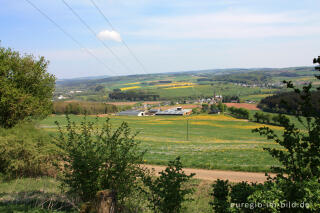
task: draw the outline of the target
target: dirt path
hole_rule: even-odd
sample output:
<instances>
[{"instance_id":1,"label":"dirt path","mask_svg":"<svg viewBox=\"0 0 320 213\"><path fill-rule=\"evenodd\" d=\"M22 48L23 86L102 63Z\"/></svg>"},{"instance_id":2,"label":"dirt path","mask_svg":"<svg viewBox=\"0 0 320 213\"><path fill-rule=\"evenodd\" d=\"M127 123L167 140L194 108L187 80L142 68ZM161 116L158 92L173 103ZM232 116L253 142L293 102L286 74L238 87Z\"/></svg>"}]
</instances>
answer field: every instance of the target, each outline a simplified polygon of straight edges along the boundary
<instances>
[{"instance_id":1,"label":"dirt path","mask_svg":"<svg viewBox=\"0 0 320 213\"><path fill-rule=\"evenodd\" d=\"M218 179L226 180L227 179L231 182L240 182L244 181L253 182L263 183L267 179L265 175L265 173L245 172L231 171L217 170L213 170L197 169L185 168L184 170L186 174L195 173L196 173L195 178L199 179L204 180L214 181ZM149 169L150 169L154 168L155 170L156 175L158 175L158 173L166 168L165 166L151 165L142 165L145 167Z\"/></svg>"}]
</instances>

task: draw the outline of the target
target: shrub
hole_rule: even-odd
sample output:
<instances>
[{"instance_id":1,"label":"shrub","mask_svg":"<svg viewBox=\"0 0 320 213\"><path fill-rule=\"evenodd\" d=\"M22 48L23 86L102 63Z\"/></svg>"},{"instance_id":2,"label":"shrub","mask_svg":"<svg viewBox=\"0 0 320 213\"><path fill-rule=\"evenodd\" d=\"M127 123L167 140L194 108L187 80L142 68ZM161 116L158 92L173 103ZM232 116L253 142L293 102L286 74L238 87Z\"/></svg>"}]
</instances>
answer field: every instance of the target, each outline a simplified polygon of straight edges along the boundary
<instances>
[{"instance_id":1,"label":"shrub","mask_svg":"<svg viewBox=\"0 0 320 213\"><path fill-rule=\"evenodd\" d=\"M209 109L209 105L207 104L202 104L202 108L201 111L203 112L207 112Z\"/></svg>"},{"instance_id":2,"label":"shrub","mask_svg":"<svg viewBox=\"0 0 320 213\"><path fill-rule=\"evenodd\" d=\"M304 181L298 182L294 182L287 180L283 179L279 179L276 181L269 181L264 184L263 187L257 190L251 195L247 198L249 203L260 203L260 208L255 208L253 212L320 212L320 183L315 179ZM295 207L292 205L296 205Z\"/></svg>"},{"instance_id":3,"label":"shrub","mask_svg":"<svg viewBox=\"0 0 320 213\"><path fill-rule=\"evenodd\" d=\"M52 164L56 158L54 154L56 148L51 142L51 138L47 134L40 130L34 127L34 124L30 123L25 123L23 124L19 124L14 127L10 129L4 129L0 128L0 172L4 174L8 178L29 177L48 176L52 176L55 174L54 167Z\"/></svg>"},{"instance_id":4,"label":"shrub","mask_svg":"<svg viewBox=\"0 0 320 213\"><path fill-rule=\"evenodd\" d=\"M163 172L159 172L160 176L154 180L149 176L145 176L142 180L149 190L148 195L148 199L151 204L150 206L154 212L173 213L181 212L181 204L187 200L186 195L193 193L193 189L189 188L185 188L185 183L189 181L195 174L186 175L182 169L182 164L180 161L180 157L178 157L174 160L169 162L168 166Z\"/></svg>"},{"instance_id":5,"label":"shrub","mask_svg":"<svg viewBox=\"0 0 320 213\"><path fill-rule=\"evenodd\" d=\"M115 195L115 200L122 204L125 198L127 198L137 186L137 177L141 176L142 170L139 166L145 153L138 150L138 143L135 139L136 133L133 133L126 122L122 123L117 129L113 130L108 118L102 128L98 128L97 124L93 122L88 122L85 118L79 127L70 121L70 119L67 115L67 128L65 132L57 122L59 132L59 136L56 140L56 144L61 150L60 157L64 164L61 170L63 175L61 181L70 188L70 192L77 195L85 202L93 200L97 191L108 189L113 191Z\"/></svg>"},{"instance_id":6,"label":"shrub","mask_svg":"<svg viewBox=\"0 0 320 213\"><path fill-rule=\"evenodd\" d=\"M202 111L198 108L193 108L192 110L192 114L200 114L201 112Z\"/></svg>"},{"instance_id":7,"label":"shrub","mask_svg":"<svg viewBox=\"0 0 320 213\"><path fill-rule=\"evenodd\" d=\"M218 179L212 186L213 188L213 193L211 193L211 196L213 196L213 202L209 203L211 204L215 212L224 213L230 212L230 199L229 195L230 191L230 185L227 179L226 181Z\"/></svg>"}]
</instances>

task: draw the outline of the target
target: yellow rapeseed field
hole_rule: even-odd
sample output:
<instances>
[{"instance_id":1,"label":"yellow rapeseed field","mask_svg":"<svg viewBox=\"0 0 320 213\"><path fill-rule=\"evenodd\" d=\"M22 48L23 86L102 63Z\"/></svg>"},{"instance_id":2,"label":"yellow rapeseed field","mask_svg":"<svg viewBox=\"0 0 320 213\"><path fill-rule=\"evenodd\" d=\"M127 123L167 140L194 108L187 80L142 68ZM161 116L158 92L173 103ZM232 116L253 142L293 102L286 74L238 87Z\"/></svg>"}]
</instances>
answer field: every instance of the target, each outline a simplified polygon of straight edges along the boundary
<instances>
[{"instance_id":1,"label":"yellow rapeseed field","mask_svg":"<svg viewBox=\"0 0 320 213\"><path fill-rule=\"evenodd\" d=\"M223 115L219 114L221 115L198 115L190 117L190 119L195 120L208 120L225 121L242 121L244 120L237 119L230 116Z\"/></svg>"},{"instance_id":2,"label":"yellow rapeseed field","mask_svg":"<svg viewBox=\"0 0 320 213\"><path fill-rule=\"evenodd\" d=\"M283 127L269 125L257 124L255 125L235 125L229 126L233 128L246 129L253 129L263 127L269 127L270 129L277 130L283 130Z\"/></svg>"},{"instance_id":3,"label":"yellow rapeseed field","mask_svg":"<svg viewBox=\"0 0 320 213\"><path fill-rule=\"evenodd\" d=\"M169 87L184 86L189 86L194 85L194 83L188 82L173 82L175 83L163 84L157 86L164 87Z\"/></svg>"},{"instance_id":4,"label":"yellow rapeseed field","mask_svg":"<svg viewBox=\"0 0 320 213\"><path fill-rule=\"evenodd\" d=\"M225 127L225 125L216 124L205 121L193 121L189 124L194 125L204 125L216 127Z\"/></svg>"},{"instance_id":5,"label":"yellow rapeseed field","mask_svg":"<svg viewBox=\"0 0 320 213\"><path fill-rule=\"evenodd\" d=\"M140 88L140 86L135 86L131 87L128 87L120 88L121 91L129 90L134 89Z\"/></svg>"}]
</instances>

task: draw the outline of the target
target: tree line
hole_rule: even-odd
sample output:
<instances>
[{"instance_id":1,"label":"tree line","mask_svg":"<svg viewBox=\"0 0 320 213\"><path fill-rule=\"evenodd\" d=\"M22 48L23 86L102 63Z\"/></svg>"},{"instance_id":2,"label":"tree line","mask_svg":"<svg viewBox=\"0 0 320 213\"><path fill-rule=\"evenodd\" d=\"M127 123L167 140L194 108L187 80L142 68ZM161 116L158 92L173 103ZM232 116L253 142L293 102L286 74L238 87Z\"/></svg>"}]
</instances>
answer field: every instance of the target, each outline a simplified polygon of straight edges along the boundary
<instances>
[{"instance_id":1,"label":"tree line","mask_svg":"<svg viewBox=\"0 0 320 213\"><path fill-rule=\"evenodd\" d=\"M115 113L125 108L123 106L119 107L115 105L111 104L108 104L100 102L79 102L76 101L72 102L54 102L53 104L53 108L52 113L55 114L77 114L75 115L84 114L92 115L95 114L102 114Z\"/></svg>"},{"instance_id":2,"label":"tree line","mask_svg":"<svg viewBox=\"0 0 320 213\"><path fill-rule=\"evenodd\" d=\"M239 73L224 75L218 75L214 77L214 80L221 81L225 81L235 83L250 84L248 85L257 84L264 84L270 81L271 77L270 75L264 72L251 72L249 73Z\"/></svg>"},{"instance_id":3,"label":"tree line","mask_svg":"<svg viewBox=\"0 0 320 213\"><path fill-rule=\"evenodd\" d=\"M109 94L109 98L115 100L119 100L138 101L154 101L159 100L160 96L157 94L149 93L146 91L124 91L126 92L118 91L114 91Z\"/></svg>"},{"instance_id":4,"label":"tree line","mask_svg":"<svg viewBox=\"0 0 320 213\"><path fill-rule=\"evenodd\" d=\"M294 114L298 113L301 109L299 107L303 101L300 96L300 95L294 92L284 92L286 93L281 93L271 96L264 98L259 102L258 107L264 111L269 112L279 113L290 114ZM312 107L316 109L316 113L320 113L320 91L310 91Z\"/></svg>"}]
</instances>

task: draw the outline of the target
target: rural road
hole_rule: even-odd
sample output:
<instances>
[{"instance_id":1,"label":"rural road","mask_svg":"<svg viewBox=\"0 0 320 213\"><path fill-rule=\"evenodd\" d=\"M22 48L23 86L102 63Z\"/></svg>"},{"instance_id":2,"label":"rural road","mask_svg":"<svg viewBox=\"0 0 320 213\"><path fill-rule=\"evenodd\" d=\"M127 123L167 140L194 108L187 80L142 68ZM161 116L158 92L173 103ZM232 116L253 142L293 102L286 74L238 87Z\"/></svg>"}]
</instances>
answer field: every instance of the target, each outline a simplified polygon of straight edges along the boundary
<instances>
[{"instance_id":1,"label":"rural road","mask_svg":"<svg viewBox=\"0 0 320 213\"><path fill-rule=\"evenodd\" d=\"M218 179L227 180L227 179L231 182L243 182L241 181L253 182L264 183L267 179L267 178L264 173L247 172L235 171L214 170L196 169L189 168L185 168L183 169L186 174L195 173L196 173L195 178L198 179L205 180L214 181ZM142 165L150 170L154 167L156 175L158 175L158 173L166 168L165 166L151 165Z\"/></svg>"}]
</instances>

